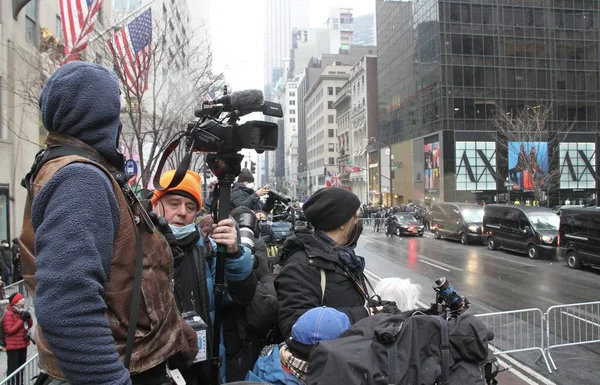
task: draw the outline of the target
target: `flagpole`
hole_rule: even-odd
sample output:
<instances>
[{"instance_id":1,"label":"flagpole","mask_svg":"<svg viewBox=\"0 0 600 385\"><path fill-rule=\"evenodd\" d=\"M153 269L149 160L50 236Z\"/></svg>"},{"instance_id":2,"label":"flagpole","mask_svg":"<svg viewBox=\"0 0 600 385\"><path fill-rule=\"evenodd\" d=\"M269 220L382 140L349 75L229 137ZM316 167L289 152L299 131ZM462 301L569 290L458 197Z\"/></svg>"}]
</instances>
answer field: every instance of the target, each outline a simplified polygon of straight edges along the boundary
<instances>
[{"instance_id":1,"label":"flagpole","mask_svg":"<svg viewBox=\"0 0 600 385\"><path fill-rule=\"evenodd\" d=\"M128 20L144 12L141 11L146 11L152 4L156 2L156 0L151 0L150 2L145 5L134 11L129 15L127 17L120 21L121 27L114 25L101 32L97 32L98 36L90 40L88 44L91 44L100 38L107 33L115 30L115 28L122 28L122 26L126 25Z\"/></svg>"}]
</instances>

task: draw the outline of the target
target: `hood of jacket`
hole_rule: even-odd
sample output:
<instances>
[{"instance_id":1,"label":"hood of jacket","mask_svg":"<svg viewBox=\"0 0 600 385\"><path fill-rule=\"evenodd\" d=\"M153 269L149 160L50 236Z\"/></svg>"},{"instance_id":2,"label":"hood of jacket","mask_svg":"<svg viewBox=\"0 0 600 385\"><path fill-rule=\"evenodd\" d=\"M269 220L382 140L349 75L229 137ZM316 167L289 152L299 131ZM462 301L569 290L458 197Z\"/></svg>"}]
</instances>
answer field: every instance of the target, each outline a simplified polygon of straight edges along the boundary
<instances>
[{"instance_id":1,"label":"hood of jacket","mask_svg":"<svg viewBox=\"0 0 600 385\"><path fill-rule=\"evenodd\" d=\"M44 126L49 131L73 137L96 149L102 156L118 169L122 169L123 158L118 149L118 139L120 123L120 96L118 76L106 68L96 64L78 61L74 61L62 66L48 78L42 90L39 101Z\"/></svg>"},{"instance_id":2,"label":"hood of jacket","mask_svg":"<svg viewBox=\"0 0 600 385\"><path fill-rule=\"evenodd\" d=\"M282 247L281 262L285 263L286 259L297 250L304 250L309 257L313 257L322 258L328 261L339 263L337 251L329 244L324 240L319 239L313 232L312 230L305 229L296 230L296 231L286 239Z\"/></svg>"}]
</instances>

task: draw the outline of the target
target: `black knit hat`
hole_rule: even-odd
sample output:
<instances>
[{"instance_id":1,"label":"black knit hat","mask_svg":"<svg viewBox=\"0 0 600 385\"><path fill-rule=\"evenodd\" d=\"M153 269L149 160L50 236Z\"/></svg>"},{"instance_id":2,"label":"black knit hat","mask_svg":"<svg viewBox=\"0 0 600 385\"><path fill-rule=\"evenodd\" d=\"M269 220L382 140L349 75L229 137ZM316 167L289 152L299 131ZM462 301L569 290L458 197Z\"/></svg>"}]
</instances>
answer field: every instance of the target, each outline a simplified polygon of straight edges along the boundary
<instances>
[{"instance_id":1,"label":"black knit hat","mask_svg":"<svg viewBox=\"0 0 600 385\"><path fill-rule=\"evenodd\" d=\"M249 182L249 183L253 183L254 181L254 177L250 170L246 168L243 168L240 173L238 177L238 183Z\"/></svg>"},{"instance_id":2,"label":"black knit hat","mask_svg":"<svg viewBox=\"0 0 600 385\"><path fill-rule=\"evenodd\" d=\"M328 231L338 228L351 219L356 213L360 206L360 201L358 197L351 192L341 188L335 187L327 187L319 190L312 195L303 205L303 210L307 219L317 230Z\"/></svg>"}]
</instances>

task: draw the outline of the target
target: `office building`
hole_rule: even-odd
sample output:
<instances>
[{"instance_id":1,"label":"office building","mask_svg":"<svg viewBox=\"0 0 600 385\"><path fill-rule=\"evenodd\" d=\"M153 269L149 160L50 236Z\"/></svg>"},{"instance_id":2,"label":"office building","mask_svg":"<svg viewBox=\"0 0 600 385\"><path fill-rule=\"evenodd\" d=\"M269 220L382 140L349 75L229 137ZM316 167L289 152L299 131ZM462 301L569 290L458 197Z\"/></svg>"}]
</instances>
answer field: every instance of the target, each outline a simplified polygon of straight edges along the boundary
<instances>
[{"instance_id":1,"label":"office building","mask_svg":"<svg viewBox=\"0 0 600 385\"><path fill-rule=\"evenodd\" d=\"M600 2L592 0L569 2L542 1L529 4L517 1L506 2L431 0L416 2L398 2L378 0L376 5L379 78L380 141L391 146L393 154L412 169L412 186L403 186L414 200L476 201L494 202L507 199L505 184L518 155L506 140L496 135L496 114L500 111L515 117L525 109L552 108L547 137L535 139L535 143L546 143L541 147L547 159L535 176L545 187L549 204L558 204L566 199L593 198L597 196L596 169L597 157L589 158L598 144L600 55L596 36L600 30ZM522 174L509 186L513 199L534 199L531 185ZM555 184L549 176L561 170ZM394 186L397 191L400 187L396 178ZM570 134L561 131L567 126Z\"/></svg>"},{"instance_id":2,"label":"office building","mask_svg":"<svg viewBox=\"0 0 600 385\"><path fill-rule=\"evenodd\" d=\"M369 55L360 59L350 70L348 80L337 94L338 98L333 106L336 110L338 149L337 163L343 186L351 190L360 198L363 203L372 202L374 197L368 190L369 175L367 157L368 139L377 135L378 120L377 115L377 58L373 55Z\"/></svg>"},{"instance_id":3,"label":"office building","mask_svg":"<svg viewBox=\"0 0 600 385\"><path fill-rule=\"evenodd\" d=\"M330 53L336 53L349 50L351 44L353 44L353 8L346 8L332 7L330 10L330 15L327 21L327 26L330 32Z\"/></svg>"},{"instance_id":4,"label":"office building","mask_svg":"<svg viewBox=\"0 0 600 385\"><path fill-rule=\"evenodd\" d=\"M354 17L353 22L353 44L357 45L370 46L376 46L376 30L375 15L376 14L372 13L364 15Z\"/></svg>"},{"instance_id":5,"label":"office building","mask_svg":"<svg viewBox=\"0 0 600 385\"><path fill-rule=\"evenodd\" d=\"M305 137L306 149L306 170L308 174L308 180L309 192L313 192L317 189L325 186L325 177L327 172L339 172L336 162L338 149L337 144L337 135L336 110L332 107L337 98L337 94L348 80L351 69L363 56L375 54L375 47L352 46L345 54L329 54L323 55L318 59L313 59L305 71L304 79L305 83L304 104L304 120L299 127L299 150L301 152L300 143Z\"/></svg>"}]
</instances>

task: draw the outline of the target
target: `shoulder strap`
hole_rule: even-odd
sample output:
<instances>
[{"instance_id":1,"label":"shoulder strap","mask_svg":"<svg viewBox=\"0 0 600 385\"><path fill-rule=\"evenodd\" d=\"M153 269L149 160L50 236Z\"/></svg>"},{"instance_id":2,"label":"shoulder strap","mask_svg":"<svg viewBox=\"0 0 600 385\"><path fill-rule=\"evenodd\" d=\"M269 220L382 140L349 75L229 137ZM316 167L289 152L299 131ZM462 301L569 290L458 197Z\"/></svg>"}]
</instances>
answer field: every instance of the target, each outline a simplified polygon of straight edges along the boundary
<instances>
[{"instance_id":1,"label":"shoulder strap","mask_svg":"<svg viewBox=\"0 0 600 385\"><path fill-rule=\"evenodd\" d=\"M58 145L52 145L38 152L31 169L22 180L21 185L27 189L30 199L33 199L33 192L32 185L37 175L45 163L51 160L66 156L73 155L81 156L87 159L93 160L93 155L81 148L66 144L60 144Z\"/></svg>"},{"instance_id":2,"label":"shoulder strap","mask_svg":"<svg viewBox=\"0 0 600 385\"><path fill-rule=\"evenodd\" d=\"M450 352L449 343L449 335L447 321L441 317L438 316L437 318L440 324L441 340L441 373L440 378L438 382L439 385L448 385L449 383Z\"/></svg>"},{"instance_id":3,"label":"shoulder strap","mask_svg":"<svg viewBox=\"0 0 600 385\"><path fill-rule=\"evenodd\" d=\"M321 305L323 305L326 287L326 273L324 269L320 268L320 283L322 295L321 300Z\"/></svg>"},{"instance_id":4,"label":"shoulder strap","mask_svg":"<svg viewBox=\"0 0 600 385\"><path fill-rule=\"evenodd\" d=\"M141 291L143 268L143 252L139 226L136 226L136 247L135 270L132 295L132 301L130 311L128 330L124 362L126 369L129 369L133 347L135 333L137 326L137 321L141 298Z\"/></svg>"}]
</instances>

